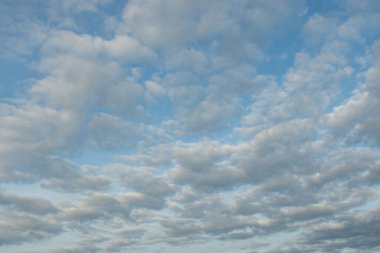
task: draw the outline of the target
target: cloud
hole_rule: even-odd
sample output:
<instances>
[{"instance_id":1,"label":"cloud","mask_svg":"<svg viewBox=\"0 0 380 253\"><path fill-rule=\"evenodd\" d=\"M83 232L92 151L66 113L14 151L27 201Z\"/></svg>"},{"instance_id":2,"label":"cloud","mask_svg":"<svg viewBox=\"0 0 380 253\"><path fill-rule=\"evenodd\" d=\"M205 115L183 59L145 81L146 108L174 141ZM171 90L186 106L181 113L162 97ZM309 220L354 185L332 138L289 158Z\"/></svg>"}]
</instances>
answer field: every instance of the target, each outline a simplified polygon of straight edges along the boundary
<instances>
[{"instance_id":1,"label":"cloud","mask_svg":"<svg viewBox=\"0 0 380 253\"><path fill-rule=\"evenodd\" d=\"M315 229L310 233L305 236L306 237L305 242L312 245L323 245L322 250L337 250L351 248L362 250L377 250L380 246L377 240L376 240L379 223L378 210L374 209L359 216L352 216L342 217L340 223L322 225L318 228Z\"/></svg>"},{"instance_id":2,"label":"cloud","mask_svg":"<svg viewBox=\"0 0 380 253\"><path fill-rule=\"evenodd\" d=\"M10 181L27 180L34 180L35 177L44 177L44 173L50 173L46 169L49 162L49 156L63 152L72 153L76 152L75 148L80 140L77 136L81 133L80 126L80 122L76 113L71 111L59 110L39 106L32 104L27 104L20 107L10 106L7 114L1 116L1 139L0 150L2 169L2 180Z\"/></svg>"},{"instance_id":3,"label":"cloud","mask_svg":"<svg viewBox=\"0 0 380 253\"><path fill-rule=\"evenodd\" d=\"M346 134L347 142L372 142L377 144L379 141L379 132L373 127L379 119L376 110L379 104L379 97L377 76L379 75L380 71L378 48L379 48L379 42L377 41L372 45L371 52L373 52L373 58L370 60L373 65L366 72L362 73L365 81L355 90L353 96L346 100L342 105L336 106L332 112L326 115L325 119L328 126L334 130Z\"/></svg>"},{"instance_id":4,"label":"cloud","mask_svg":"<svg viewBox=\"0 0 380 253\"><path fill-rule=\"evenodd\" d=\"M1 49L1 58L7 58L12 61L25 62L25 58L33 57L32 50L38 47L48 36L48 29L38 22L34 15L38 12L30 2L23 4L19 1L8 1L2 3L0 7L1 18L0 33L0 41L2 45ZM18 11L14 11L16 7Z\"/></svg>"},{"instance_id":5,"label":"cloud","mask_svg":"<svg viewBox=\"0 0 380 253\"><path fill-rule=\"evenodd\" d=\"M239 55L239 47L236 47L236 43L250 45L249 39L253 38L252 48L256 47L255 43L260 43L268 38L273 30L282 26L282 20L294 19L295 14L300 13L303 8L303 1L292 2L288 1L280 4L269 3L264 1L249 2L243 1L239 1L233 4L227 1L222 1L217 4L212 1L204 1L190 2L182 1L178 2L169 0L158 3L152 3L148 1L132 1L126 6L123 17L126 25L126 30L130 32L147 44L154 47L162 48L166 50L172 47L177 48L183 46L187 46L195 41L210 43L214 37L220 37L220 40L214 44L219 52L228 56L228 52L235 48L234 54L243 57L248 56L243 54ZM253 57L257 56L256 52L261 50L254 49ZM268 19L271 12L275 18ZM234 40L233 38L239 38L239 41Z\"/></svg>"},{"instance_id":6,"label":"cloud","mask_svg":"<svg viewBox=\"0 0 380 253\"><path fill-rule=\"evenodd\" d=\"M0 204L3 205L8 206L15 209L15 210L28 213L39 215L44 215L58 212L58 208L54 207L52 203L46 200L41 198L31 197L27 197L18 195L8 194L1 194L0 197Z\"/></svg>"},{"instance_id":7,"label":"cloud","mask_svg":"<svg viewBox=\"0 0 380 253\"><path fill-rule=\"evenodd\" d=\"M4 220L1 224L2 228L0 234L0 245L19 244L24 242L40 240L46 238L50 238L59 234L63 232L62 226L59 223L42 218L37 218L32 216L26 215L10 215L7 220Z\"/></svg>"},{"instance_id":8,"label":"cloud","mask_svg":"<svg viewBox=\"0 0 380 253\"><path fill-rule=\"evenodd\" d=\"M155 57L155 53L149 48L143 45L136 39L127 35L117 35L111 39L104 39L98 36L94 36L87 34L79 34L69 31L54 31L49 39L45 41L43 51L49 55L64 54L72 54L79 55L86 58L93 58L99 56L113 60L117 60L124 63L136 63L142 61L152 61Z\"/></svg>"},{"instance_id":9,"label":"cloud","mask_svg":"<svg viewBox=\"0 0 380 253\"><path fill-rule=\"evenodd\" d=\"M104 190L108 188L110 184L110 180L106 176L102 175L96 175L93 169L86 166L78 167L73 164L69 161L64 160L59 158L52 158L50 164L49 171L45 173L46 179L42 181L41 185L42 187L65 191L70 192L82 192L88 190L93 190L100 191Z\"/></svg>"},{"instance_id":10,"label":"cloud","mask_svg":"<svg viewBox=\"0 0 380 253\"><path fill-rule=\"evenodd\" d=\"M127 166L121 165L111 165L106 168L108 172L115 173L118 177L121 183L122 183L126 189L131 189L143 194L148 198L155 199L155 202L164 201L164 197L174 192L174 185L168 183L163 175L159 175L153 170L146 168L131 168Z\"/></svg>"},{"instance_id":11,"label":"cloud","mask_svg":"<svg viewBox=\"0 0 380 253\"><path fill-rule=\"evenodd\" d=\"M308 170L312 170L314 156L318 151L318 145L313 145L312 137L314 131L312 121L306 120L295 120L276 125L257 134L253 142L241 146L240 150L236 153L234 158L238 167L244 169L247 180L251 182L262 182L267 180L287 173L291 174L296 173L301 175Z\"/></svg>"},{"instance_id":12,"label":"cloud","mask_svg":"<svg viewBox=\"0 0 380 253\"><path fill-rule=\"evenodd\" d=\"M212 191L217 189L221 190L225 188L229 188L233 186L235 181L238 182L244 173L240 170L232 166L227 162L233 151L231 146L222 144L217 142L204 142L202 143L178 143L172 147L172 155L176 166L169 170L167 170L167 177L171 179L178 184L183 185L190 185L195 189L202 191Z\"/></svg>"},{"instance_id":13,"label":"cloud","mask_svg":"<svg viewBox=\"0 0 380 253\"><path fill-rule=\"evenodd\" d=\"M143 88L131 77L123 76L121 66L111 61L106 64L101 64L100 60L87 60L73 55L65 54L48 58L42 63L42 67L52 74L38 81L36 85L31 89L31 93L40 100L45 101L50 105L59 108L68 108L74 110L85 108L92 106L103 106L118 110L124 110L133 112L136 110L138 98L143 95ZM81 71L76 70L81 69Z\"/></svg>"},{"instance_id":14,"label":"cloud","mask_svg":"<svg viewBox=\"0 0 380 253\"><path fill-rule=\"evenodd\" d=\"M127 122L120 118L115 116L103 113L99 113L101 114L94 115L89 125L89 137L91 144L95 147L99 149L107 149L114 150L123 149L135 146L143 133L143 129L141 127L137 126L130 122Z\"/></svg>"}]
</instances>

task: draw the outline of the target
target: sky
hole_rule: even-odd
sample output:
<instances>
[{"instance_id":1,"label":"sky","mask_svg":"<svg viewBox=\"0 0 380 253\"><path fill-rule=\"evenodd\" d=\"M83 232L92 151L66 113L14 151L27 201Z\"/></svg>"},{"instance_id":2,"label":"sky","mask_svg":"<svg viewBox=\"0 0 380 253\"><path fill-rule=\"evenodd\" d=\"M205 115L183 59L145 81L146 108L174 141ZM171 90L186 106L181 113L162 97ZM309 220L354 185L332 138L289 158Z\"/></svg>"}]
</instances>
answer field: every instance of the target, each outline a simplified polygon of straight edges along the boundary
<instances>
[{"instance_id":1,"label":"sky","mask_svg":"<svg viewBox=\"0 0 380 253\"><path fill-rule=\"evenodd\" d=\"M380 0L114 0L0 0L0 251L10 253L188 253L193 252L206 253L380 253Z\"/></svg>"}]
</instances>

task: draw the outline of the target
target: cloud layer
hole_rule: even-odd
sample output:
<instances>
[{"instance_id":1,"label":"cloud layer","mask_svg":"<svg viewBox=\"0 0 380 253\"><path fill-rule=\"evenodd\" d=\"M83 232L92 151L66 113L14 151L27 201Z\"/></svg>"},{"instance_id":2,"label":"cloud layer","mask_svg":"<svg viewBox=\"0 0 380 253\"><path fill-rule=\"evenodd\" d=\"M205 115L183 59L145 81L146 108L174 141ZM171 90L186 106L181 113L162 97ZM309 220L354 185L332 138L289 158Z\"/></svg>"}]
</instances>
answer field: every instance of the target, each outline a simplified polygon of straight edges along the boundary
<instances>
[{"instance_id":1,"label":"cloud layer","mask_svg":"<svg viewBox=\"0 0 380 253\"><path fill-rule=\"evenodd\" d=\"M63 253L76 252L180 252L184 251L281 253L292 252L379 252L380 146L380 35L377 24L380 19L380 4L375 1L244 1L175 1L170 0L148 1L36 1L3 1L0 5L0 66L3 70L0 84L0 248L12 253L29 252Z\"/></svg>"}]
</instances>

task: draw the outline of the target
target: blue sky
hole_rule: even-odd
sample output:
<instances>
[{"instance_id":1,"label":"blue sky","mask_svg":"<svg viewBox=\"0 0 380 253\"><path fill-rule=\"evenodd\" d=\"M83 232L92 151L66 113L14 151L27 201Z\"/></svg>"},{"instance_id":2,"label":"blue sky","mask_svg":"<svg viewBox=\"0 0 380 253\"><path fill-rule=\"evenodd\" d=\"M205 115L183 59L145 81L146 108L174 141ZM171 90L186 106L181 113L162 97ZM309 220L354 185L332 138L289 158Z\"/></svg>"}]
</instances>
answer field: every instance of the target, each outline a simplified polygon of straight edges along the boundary
<instances>
[{"instance_id":1,"label":"blue sky","mask_svg":"<svg viewBox=\"0 0 380 253\"><path fill-rule=\"evenodd\" d=\"M0 5L0 251L9 253L194 252L261 253L379 252L380 210L380 81L380 2L375 0L304 1L300 0L219 0L138 0L123 1L101 0L2 0Z\"/></svg>"}]
</instances>

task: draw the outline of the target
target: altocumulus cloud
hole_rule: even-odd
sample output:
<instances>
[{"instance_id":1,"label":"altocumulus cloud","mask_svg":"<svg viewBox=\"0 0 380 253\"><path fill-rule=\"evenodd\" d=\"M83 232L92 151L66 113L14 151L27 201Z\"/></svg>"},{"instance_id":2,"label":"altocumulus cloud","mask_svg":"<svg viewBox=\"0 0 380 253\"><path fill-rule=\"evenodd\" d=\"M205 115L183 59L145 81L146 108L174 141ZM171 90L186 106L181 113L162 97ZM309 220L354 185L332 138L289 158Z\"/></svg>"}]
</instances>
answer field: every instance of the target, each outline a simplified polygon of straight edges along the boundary
<instances>
[{"instance_id":1,"label":"altocumulus cloud","mask_svg":"<svg viewBox=\"0 0 380 253\"><path fill-rule=\"evenodd\" d=\"M233 1L194 0L137 0L123 1L101 0L35 0L31 1L3 0L0 7L0 250L12 253L30 252L55 253L84 252L232 252L236 253L335 252L380 252L380 80L380 3L375 0L306 1L302 0L241 0Z\"/></svg>"}]
</instances>

